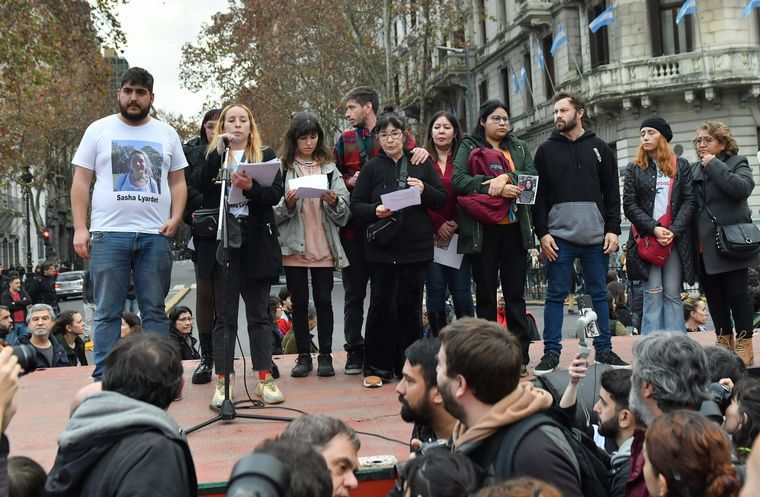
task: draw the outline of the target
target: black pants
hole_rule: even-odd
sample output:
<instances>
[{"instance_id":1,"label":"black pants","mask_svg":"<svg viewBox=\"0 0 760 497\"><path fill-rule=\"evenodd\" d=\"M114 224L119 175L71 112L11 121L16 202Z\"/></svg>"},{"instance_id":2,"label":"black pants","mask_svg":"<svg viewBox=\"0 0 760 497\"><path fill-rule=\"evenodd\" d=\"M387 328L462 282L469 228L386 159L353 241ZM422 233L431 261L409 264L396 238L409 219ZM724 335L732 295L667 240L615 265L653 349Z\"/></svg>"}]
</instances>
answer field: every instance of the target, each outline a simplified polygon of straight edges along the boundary
<instances>
[{"instance_id":1,"label":"black pants","mask_svg":"<svg viewBox=\"0 0 760 497\"><path fill-rule=\"evenodd\" d=\"M269 306L270 280L266 278L247 278L243 255L247 249L245 244L240 248L230 250L230 266L228 280L224 278L224 268L216 262L213 271L213 284L214 304L216 319L212 334L215 369L216 373L234 372L233 366L234 350L238 327L238 312L240 296L244 301L252 365L255 371L268 371L271 367L272 337L269 316ZM226 344L226 355L224 335L225 326L229 327Z\"/></svg>"},{"instance_id":2,"label":"black pants","mask_svg":"<svg viewBox=\"0 0 760 497\"><path fill-rule=\"evenodd\" d=\"M731 334L734 329L745 337L752 337L753 331L753 310L748 288L748 272L747 268L711 275L707 275L702 257L700 256L701 273L699 278L700 284L706 296L710 314L716 329L716 335Z\"/></svg>"},{"instance_id":3,"label":"black pants","mask_svg":"<svg viewBox=\"0 0 760 497\"><path fill-rule=\"evenodd\" d=\"M197 329L199 335L211 334L214 326L214 306L213 281L209 279L203 279L198 276L198 265L196 261L194 265L196 280L196 294L195 317L195 321Z\"/></svg>"},{"instance_id":4,"label":"black pants","mask_svg":"<svg viewBox=\"0 0 760 497\"><path fill-rule=\"evenodd\" d=\"M371 291L370 302L365 331L365 350L364 375L377 374L390 380L394 375L400 377L405 359L405 351L408 346L422 336L422 323L421 316L423 289L426 272L427 262L400 264L372 263L370 287Z\"/></svg>"},{"instance_id":5,"label":"black pants","mask_svg":"<svg viewBox=\"0 0 760 497\"><path fill-rule=\"evenodd\" d=\"M328 354L332 352L332 340L334 321L331 298L334 283L332 267L291 267L285 266L285 270L287 287L291 292L293 330L294 330L297 349L299 354L310 352L310 340L308 324L308 307L309 299L308 274L311 273L312 292L317 314L317 324L319 348L319 352Z\"/></svg>"},{"instance_id":6,"label":"black pants","mask_svg":"<svg viewBox=\"0 0 760 497\"><path fill-rule=\"evenodd\" d=\"M364 347L364 340L362 336L362 327L364 319L364 301L366 296L369 277L368 265L365 259L364 242L362 238L355 239L340 239L350 265L342 270L342 279L345 293L344 316L345 351L360 350Z\"/></svg>"},{"instance_id":7,"label":"black pants","mask_svg":"<svg viewBox=\"0 0 760 497\"><path fill-rule=\"evenodd\" d=\"M476 286L476 311L479 318L493 321L497 321L497 293L499 281L504 295L506 317L509 329L521 342L524 364L528 363L528 349L530 342L524 295L527 275L527 253L522 244L522 237L519 223L504 225L484 225L482 252L471 256L473 275Z\"/></svg>"}]
</instances>

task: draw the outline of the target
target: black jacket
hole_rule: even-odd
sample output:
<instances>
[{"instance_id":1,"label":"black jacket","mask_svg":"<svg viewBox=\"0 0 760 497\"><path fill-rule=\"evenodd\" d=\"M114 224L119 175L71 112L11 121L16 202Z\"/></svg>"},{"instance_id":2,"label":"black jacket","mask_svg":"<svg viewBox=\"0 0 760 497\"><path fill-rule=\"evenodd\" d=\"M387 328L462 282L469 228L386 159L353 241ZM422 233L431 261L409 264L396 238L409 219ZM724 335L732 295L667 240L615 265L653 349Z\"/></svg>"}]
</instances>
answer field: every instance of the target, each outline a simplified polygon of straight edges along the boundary
<instances>
[{"instance_id":1,"label":"black jacket","mask_svg":"<svg viewBox=\"0 0 760 497\"><path fill-rule=\"evenodd\" d=\"M69 366L74 366L81 365L86 366L88 364L85 352L85 344L83 339L77 336L75 340L74 348L70 348L65 340L65 338L62 333L54 335L57 340L67 355Z\"/></svg>"},{"instance_id":2,"label":"black jacket","mask_svg":"<svg viewBox=\"0 0 760 497\"><path fill-rule=\"evenodd\" d=\"M173 329L169 332L169 338L172 342L176 343L179 348L181 355L181 360L196 360L201 358L199 353L196 347L197 339L191 335L190 336L191 343L189 345L183 335Z\"/></svg>"},{"instance_id":3,"label":"black jacket","mask_svg":"<svg viewBox=\"0 0 760 497\"><path fill-rule=\"evenodd\" d=\"M738 155L732 156L723 154L710 161L706 167L702 167L701 162L692 163L692 176L697 205L697 212L693 227L696 232L694 250L697 254L700 242L703 250L702 255L706 272L711 275L741 269L760 264L760 254L748 260L730 259L719 254L714 237L714 227L704 207L705 198L710 209L720 224L725 225L752 221L751 212L747 200L754 188L753 174L746 157Z\"/></svg>"},{"instance_id":4,"label":"black jacket","mask_svg":"<svg viewBox=\"0 0 760 497\"><path fill-rule=\"evenodd\" d=\"M194 173L205 166L205 154L207 146L200 142L200 138L197 137L183 145L183 151L188 162L188 167L184 169L186 182L188 191L187 200L183 217L183 221L190 226L192 222L192 213L203 206L204 194L193 185L192 178Z\"/></svg>"},{"instance_id":5,"label":"black jacket","mask_svg":"<svg viewBox=\"0 0 760 497\"><path fill-rule=\"evenodd\" d=\"M365 238L365 256L367 261L398 264L433 261L433 228L426 209L439 209L446 203L447 193L432 163L429 159L420 165L412 165L408 151L404 150L407 155L409 177L421 179L425 185L421 198L421 205L404 208L400 233L387 246L379 247L367 243ZM376 208L381 202L380 195L397 191L401 160L395 162L381 150L377 156L369 161L362 169L351 196L351 211L358 220L363 235L367 225L377 221Z\"/></svg>"},{"instance_id":6,"label":"black jacket","mask_svg":"<svg viewBox=\"0 0 760 497\"><path fill-rule=\"evenodd\" d=\"M25 322L27 314L27 307L32 305L31 297L22 288L19 292L21 299L18 301L14 301L10 293L10 290L6 290L0 297L0 304L8 307L12 318L13 318L15 312L19 311L23 311L23 320L18 322Z\"/></svg>"},{"instance_id":7,"label":"black jacket","mask_svg":"<svg viewBox=\"0 0 760 497\"><path fill-rule=\"evenodd\" d=\"M66 367L70 365L67 354L63 347L53 335L49 335L49 339L52 345L53 351L53 363L50 364L44 354L35 348L36 354L36 369L45 368ZM26 335L19 335L16 341L16 345L24 344L31 345L31 338Z\"/></svg>"},{"instance_id":8,"label":"black jacket","mask_svg":"<svg viewBox=\"0 0 760 497\"><path fill-rule=\"evenodd\" d=\"M683 280L692 285L696 278L696 272L693 255L693 235L691 227L696 204L693 191L690 165L684 158L677 158L677 171L670 198L670 207L672 223L669 229L674 233L675 241L683 272ZM629 163L625 172L623 203L624 212L627 218L636 228L641 236L652 235L654 230L660 224L652 217L656 193L657 168L650 159L647 169L643 170L634 163ZM641 259L638 253L636 242L631 231L627 245L627 254L626 265L629 279L647 280L651 264Z\"/></svg>"},{"instance_id":9,"label":"black jacket","mask_svg":"<svg viewBox=\"0 0 760 497\"><path fill-rule=\"evenodd\" d=\"M539 239L547 234L584 245L602 244L606 233L621 234L620 200L617 163L614 155L608 145L587 128L583 134L573 142L556 130L552 132L550 138L538 147L534 160L540 179L533 214L534 231Z\"/></svg>"},{"instance_id":10,"label":"black jacket","mask_svg":"<svg viewBox=\"0 0 760 497\"><path fill-rule=\"evenodd\" d=\"M27 290L34 304L41 303L47 304L53 307L58 306L58 298L55 289L56 276L47 277L40 274L35 274L27 288Z\"/></svg>"},{"instance_id":11,"label":"black jacket","mask_svg":"<svg viewBox=\"0 0 760 497\"><path fill-rule=\"evenodd\" d=\"M246 276L250 278L274 279L278 277L282 260L273 208L284 194L284 187L282 173L278 171L271 187L263 187L254 180L252 188L243 193L248 199L249 216L246 221L247 238L241 249L244 258L243 267L247 267ZM193 174L193 186L204 195L203 208L218 208L220 201L220 187L215 181L221 167L222 157L214 149L206 160L204 167L197 169ZM194 238L199 241L196 245L198 269L197 277L204 279L212 279L217 247L217 240L214 236L202 239ZM276 157L274 152L268 148L263 148L263 161L268 161Z\"/></svg>"}]
</instances>

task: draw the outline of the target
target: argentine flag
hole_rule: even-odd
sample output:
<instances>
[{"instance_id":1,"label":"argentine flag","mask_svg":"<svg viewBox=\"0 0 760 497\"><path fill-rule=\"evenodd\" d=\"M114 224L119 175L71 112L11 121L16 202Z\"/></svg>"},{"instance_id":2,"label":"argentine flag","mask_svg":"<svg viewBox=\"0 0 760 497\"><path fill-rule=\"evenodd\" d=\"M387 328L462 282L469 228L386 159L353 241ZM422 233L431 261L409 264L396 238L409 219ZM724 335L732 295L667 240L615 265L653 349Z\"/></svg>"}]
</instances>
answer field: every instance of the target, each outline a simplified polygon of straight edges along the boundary
<instances>
[{"instance_id":1,"label":"argentine flag","mask_svg":"<svg viewBox=\"0 0 760 497\"><path fill-rule=\"evenodd\" d=\"M753 8L760 8L760 0L750 0L743 12L742 17L748 17L750 14Z\"/></svg>"},{"instance_id":2,"label":"argentine flag","mask_svg":"<svg viewBox=\"0 0 760 497\"><path fill-rule=\"evenodd\" d=\"M513 89L515 94L521 93L520 92L520 86L519 81L513 67L510 67L512 73L513 81Z\"/></svg>"},{"instance_id":3,"label":"argentine flag","mask_svg":"<svg viewBox=\"0 0 760 497\"><path fill-rule=\"evenodd\" d=\"M521 81L523 87L527 87L528 84L527 75L526 69L524 64L523 63L520 72L520 83Z\"/></svg>"},{"instance_id":4,"label":"argentine flag","mask_svg":"<svg viewBox=\"0 0 760 497\"><path fill-rule=\"evenodd\" d=\"M540 42L537 42L538 58L538 64L541 71L544 71L546 66L545 65L545 60L543 54L542 48Z\"/></svg>"},{"instance_id":5,"label":"argentine flag","mask_svg":"<svg viewBox=\"0 0 760 497\"><path fill-rule=\"evenodd\" d=\"M554 56L557 50L564 45L568 43L568 38L563 28L562 24L559 24L550 50L551 55Z\"/></svg>"},{"instance_id":6,"label":"argentine flag","mask_svg":"<svg viewBox=\"0 0 760 497\"><path fill-rule=\"evenodd\" d=\"M603 27L614 23L613 8L611 6L606 9L589 24L589 28L592 33L596 33L600 29Z\"/></svg>"},{"instance_id":7,"label":"argentine flag","mask_svg":"<svg viewBox=\"0 0 760 497\"><path fill-rule=\"evenodd\" d=\"M685 16L695 14L697 11L696 0L687 0L682 6L679 10L677 16L675 20L676 24L680 24L680 23Z\"/></svg>"}]
</instances>

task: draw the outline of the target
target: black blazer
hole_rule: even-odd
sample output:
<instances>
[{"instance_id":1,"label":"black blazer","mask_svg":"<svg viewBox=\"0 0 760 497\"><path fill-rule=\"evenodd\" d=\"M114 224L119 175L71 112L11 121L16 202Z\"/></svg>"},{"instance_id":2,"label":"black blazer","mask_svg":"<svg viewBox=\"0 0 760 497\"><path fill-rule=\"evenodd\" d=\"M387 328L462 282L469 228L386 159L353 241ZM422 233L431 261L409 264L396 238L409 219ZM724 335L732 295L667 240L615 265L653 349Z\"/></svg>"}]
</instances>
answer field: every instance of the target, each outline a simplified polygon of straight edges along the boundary
<instances>
[{"instance_id":1,"label":"black blazer","mask_svg":"<svg viewBox=\"0 0 760 497\"><path fill-rule=\"evenodd\" d=\"M283 174L279 170L271 187L264 187L254 180L252 188L243 192L248 200L249 215L246 221L247 237L240 251L244 259L243 265L246 269L246 277L272 279L278 277L282 260L273 208L284 194ZM221 167L222 157L215 150L207 157L205 166L194 171L192 179L194 187L204 194L203 208L218 208L220 201L220 187L215 181ZM198 268L198 277L202 279L211 279L216 259L216 252L218 243L214 237L200 239L194 238L200 242L196 245ZM277 157L270 148L264 148L262 161L267 161Z\"/></svg>"}]
</instances>

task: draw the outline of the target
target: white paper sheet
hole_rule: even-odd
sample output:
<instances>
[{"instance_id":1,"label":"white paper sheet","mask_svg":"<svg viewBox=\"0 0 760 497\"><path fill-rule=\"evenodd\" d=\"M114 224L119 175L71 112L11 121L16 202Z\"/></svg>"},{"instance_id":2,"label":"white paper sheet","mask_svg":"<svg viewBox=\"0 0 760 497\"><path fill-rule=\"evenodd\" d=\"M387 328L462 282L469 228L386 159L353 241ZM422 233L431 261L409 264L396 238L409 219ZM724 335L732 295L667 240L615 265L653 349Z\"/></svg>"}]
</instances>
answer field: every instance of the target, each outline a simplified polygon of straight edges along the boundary
<instances>
[{"instance_id":1,"label":"white paper sheet","mask_svg":"<svg viewBox=\"0 0 760 497\"><path fill-rule=\"evenodd\" d=\"M267 187L271 186L276 175L281 166L279 159L274 159L270 161L262 163L240 163L235 171L239 173L244 171L262 186ZM241 189L236 187L231 187L228 199L229 204L236 204L248 202Z\"/></svg>"},{"instance_id":2,"label":"white paper sheet","mask_svg":"<svg viewBox=\"0 0 760 497\"><path fill-rule=\"evenodd\" d=\"M400 190L382 195L381 196L381 201L384 207L392 211L397 211L410 206L421 205L421 197L420 190L416 187L411 187L409 188Z\"/></svg>"},{"instance_id":3,"label":"white paper sheet","mask_svg":"<svg viewBox=\"0 0 760 497\"><path fill-rule=\"evenodd\" d=\"M454 234L448 241L438 241L434 246L434 262L443 265L457 269L460 269L463 259L463 254L457 253L458 239L458 234Z\"/></svg>"},{"instance_id":4,"label":"white paper sheet","mask_svg":"<svg viewBox=\"0 0 760 497\"><path fill-rule=\"evenodd\" d=\"M293 178L288 181L288 190L293 190L301 188L305 188L320 189L326 191L329 189L327 174L320 174L318 175L310 175Z\"/></svg>"},{"instance_id":5,"label":"white paper sheet","mask_svg":"<svg viewBox=\"0 0 760 497\"><path fill-rule=\"evenodd\" d=\"M313 198L319 198L325 193L330 191L326 189L306 187L298 187L295 194L296 199Z\"/></svg>"}]
</instances>

